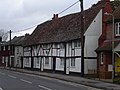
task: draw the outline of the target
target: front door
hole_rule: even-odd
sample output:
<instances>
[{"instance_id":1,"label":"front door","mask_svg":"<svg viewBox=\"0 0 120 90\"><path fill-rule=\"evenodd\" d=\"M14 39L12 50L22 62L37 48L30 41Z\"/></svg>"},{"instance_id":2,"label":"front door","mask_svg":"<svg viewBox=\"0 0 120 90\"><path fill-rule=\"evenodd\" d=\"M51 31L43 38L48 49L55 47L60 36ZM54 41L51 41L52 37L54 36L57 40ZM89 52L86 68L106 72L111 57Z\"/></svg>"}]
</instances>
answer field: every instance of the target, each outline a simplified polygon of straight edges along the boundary
<instances>
[{"instance_id":1,"label":"front door","mask_svg":"<svg viewBox=\"0 0 120 90\"><path fill-rule=\"evenodd\" d=\"M21 57L21 68L23 68L23 57Z\"/></svg>"},{"instance_id":2,"label":"front door","mask_svg":"<svg viewBox=\"0 0 120 90\"><path fill-rule=\"evenodd\" d=\"M56 69L56 58L54 56L53 61L53 71L57 70Z\"/></svg>"}]
</instances>

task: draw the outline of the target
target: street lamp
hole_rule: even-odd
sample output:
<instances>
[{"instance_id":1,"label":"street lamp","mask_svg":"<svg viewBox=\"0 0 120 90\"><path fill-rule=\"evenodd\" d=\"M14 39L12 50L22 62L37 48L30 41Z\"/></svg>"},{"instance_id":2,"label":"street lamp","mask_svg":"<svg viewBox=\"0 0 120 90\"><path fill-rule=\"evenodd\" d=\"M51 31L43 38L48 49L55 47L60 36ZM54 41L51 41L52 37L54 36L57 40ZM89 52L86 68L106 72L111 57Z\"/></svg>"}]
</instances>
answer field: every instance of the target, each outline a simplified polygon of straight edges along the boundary
<instances>
[{"instance_id":1,"label":"street lamp","mask_svg":"<svg viewBox=\"0 0 120 90\"><path fill-rule=\"evenodd\" d=\"M114 26L115 20L114 22L115 18L114 20L114 15L111 13L106 12L105 15L112 16L112 26L113 24L112 31L112 63L113 67L112 74L112 81L114 82L115 71L115 67L114 56L114 34L115 36L114 31Z\"/></svg>"}]
</instances>

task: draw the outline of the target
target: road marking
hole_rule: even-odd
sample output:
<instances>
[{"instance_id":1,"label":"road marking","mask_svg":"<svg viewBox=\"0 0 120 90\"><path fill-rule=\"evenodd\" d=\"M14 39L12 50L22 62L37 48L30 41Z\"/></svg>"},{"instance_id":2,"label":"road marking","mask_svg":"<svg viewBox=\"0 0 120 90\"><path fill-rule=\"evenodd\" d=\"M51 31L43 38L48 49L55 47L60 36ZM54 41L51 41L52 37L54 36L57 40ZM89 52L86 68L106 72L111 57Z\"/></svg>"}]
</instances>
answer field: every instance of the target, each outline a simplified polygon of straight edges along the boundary
<instances>
[{"instance_id":1,"label":"road marking","mask_svg":"<svg viewBox=\"0 0 120 90\"><path fill-rule=\"evenodd\" d=\"M3 90L1 87L0 90Z\"/></svg>"},{"instance_id":2,"label":"road marking","mask_svg":"<svg viewBox=\"0 0 120 90\"><path fill-rule=\"evenodd\" d=\"M14 78L18 78L16 77L11 75L7 75L10 77L16 79Z\"/></svg>"},{"instance_id":3,"label":"road marking","mask_svg":"<svg viewBox=\"0 0 120 90\"><path fill-rule=\"evenodd\" d=\"M27 80L21 79L20 80L27 83L31 84L33 83Z\"/></svg>"},{"instance_id":4,"label":"road marking","mask_svg":"<svg viewBox=\"0 0 120 90\"><path fill-rule=\"evenodd\" d=\"M5 73L0 72L0 74L5 75Z\"/></svg>"},{"instance_id":5,"label":"road marking","mask_svg":"<svg viewBox=\"0 0 120 90\"><path fill-rule=\"evenodd\" d=\"M53 90L44 86L38 85L38 87L48 90Z\"/></svg>"}]
</instances>

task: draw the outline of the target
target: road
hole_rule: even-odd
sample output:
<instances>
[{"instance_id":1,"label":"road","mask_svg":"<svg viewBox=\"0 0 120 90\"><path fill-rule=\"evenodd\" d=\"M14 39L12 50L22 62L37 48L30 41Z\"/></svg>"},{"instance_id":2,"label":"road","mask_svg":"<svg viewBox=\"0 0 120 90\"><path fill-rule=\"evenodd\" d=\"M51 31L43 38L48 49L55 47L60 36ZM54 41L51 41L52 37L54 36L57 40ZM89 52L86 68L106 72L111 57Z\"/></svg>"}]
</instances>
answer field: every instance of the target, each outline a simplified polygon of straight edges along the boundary
<instances>
[{"instance_id":1,"label":"road","mask_svg":"<svg viewBox=\"0 0 120 90\"><path fill-rule=\"evenodd\" d=\"M99 90L101 89L96 89L91 87L85 86L78 84L68 82L64 81L51 78L49 78L41 76L31 75L23 73L21 73L13 71L6 70L2 69L0 69L0 90Z\"/></svg>"}]
</instances>

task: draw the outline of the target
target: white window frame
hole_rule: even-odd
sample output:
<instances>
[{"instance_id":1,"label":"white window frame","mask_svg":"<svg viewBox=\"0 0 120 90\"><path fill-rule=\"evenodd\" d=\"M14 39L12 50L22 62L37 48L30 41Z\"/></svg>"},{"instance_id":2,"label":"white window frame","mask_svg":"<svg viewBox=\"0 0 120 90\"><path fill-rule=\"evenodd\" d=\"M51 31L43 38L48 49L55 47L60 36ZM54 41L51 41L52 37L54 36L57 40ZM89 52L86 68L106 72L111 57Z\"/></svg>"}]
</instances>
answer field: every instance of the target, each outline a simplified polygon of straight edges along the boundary
<instances>
[{"instance_id":1,"label":"white window frame","mask_svg":"<svg viewBox=\"0 0 120 90\"><path fill-rule=\"evenodd\" d=\"M3 46L3 50L4 52L6 48L4 47L6 46Z\"/></svg>"},{"instance_id":2,"label":"white window frame","mask_svg":"<svg viewBox=\"0 0 120 90\"><path fill-rule=\"evenodd\" d=\"M115 24L115 36L120 36L120 22L119 22Z\"/></svg>"},{"instance_id":3,"label":"white window frame","mask_svg":"<svg viewBox=\"0 0 120 90\"><path fill-rule=\"evenodd\" d=\"M71 67L75 67L75 58L71 58Z\"/></svg>"},{"instance_id":4,"label":"white window frame","mask_svg":"<svg viewBox=\"0 0 120 90\"><path fill-rule=\"evenodd\" d=\"M39 57L37 57L36 60L36 65L39 66L40 62Z\"/></svg>"},{"instance_id":5,"label":"white window frame","mask_svg":"<svg viewBox=\"0 0 120 90\"><path fill-rule=\"evenodd\" d=\"M2 57L2 63L6 62L5 61L5 57Z\"/></svg>"},{"instance_id":6,"label":"white window frame","mask_svg":"<svg viewBox=\"0 0 120 90\"><path fill-rule=\"evenodd\" d=\"M100 54L100 64L103 64L104 62L104 55L102 51Z\"/></svg>"},{"instance_id":7,"label":"white window frame","mask_svg":"<svg viewBox=\"0 0 120 90\"><path fill-rule=\"evenodd\" d=\"M81 45L80 40L78 40L74 42L74 47L77 48L81 48Z\"/></svg>"},{"instance_id":8,"label":"white window frame","mask_svg":"<svg viewBox=\"0 0 120 90\"><path fill-rule=\"evenodd\" d=\"M60 58L60 66L64 66L64 58Z\"/></svg>"},{"instance_id":9,"label":"white window frame","mask_svg":"<svg viewBox=\"0 0 120 90\"><path fill-rule=\"evenodd\" d=\"M47 65L48 67L49 63L49 57L45 57L45 65Z\"/></svg>"},{"instance_id":10,"label":"white window frame","mask_svg":"<svg viewBox=\"0 0 120 90\"><path fill-rule=\"evenodd\" d=\"M26 65L29 65L30 61L28 57L26 59Z\"/></svg>"},{"instance_id":11,"label":"white window frame","mask_svg":"<svg viewBox=\"0 0 120 90\"><path fill-rule=\"evenodd\" d=\"M10 50L10 46L8 46L8 50Z\"/></svg>"},{"instance_id":12,"label":"white window frame","mask_svg":"<svg viewBox=\"0 0 120 90\"><path fill-rule=\"evenodd\" d=\"M65 48L63 43L60 44L60 49L64 49Z\"/></svg>"}]
</instances>

